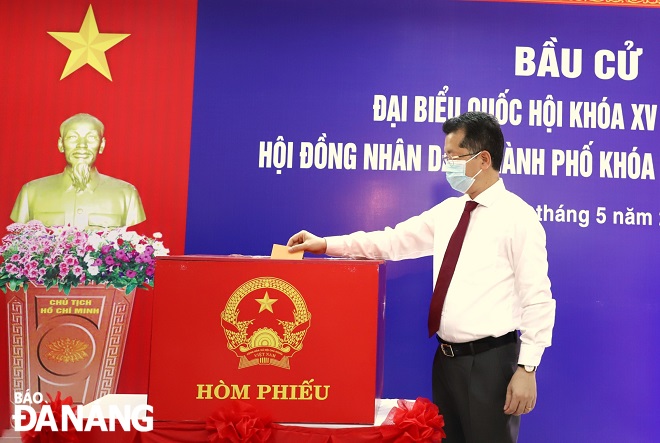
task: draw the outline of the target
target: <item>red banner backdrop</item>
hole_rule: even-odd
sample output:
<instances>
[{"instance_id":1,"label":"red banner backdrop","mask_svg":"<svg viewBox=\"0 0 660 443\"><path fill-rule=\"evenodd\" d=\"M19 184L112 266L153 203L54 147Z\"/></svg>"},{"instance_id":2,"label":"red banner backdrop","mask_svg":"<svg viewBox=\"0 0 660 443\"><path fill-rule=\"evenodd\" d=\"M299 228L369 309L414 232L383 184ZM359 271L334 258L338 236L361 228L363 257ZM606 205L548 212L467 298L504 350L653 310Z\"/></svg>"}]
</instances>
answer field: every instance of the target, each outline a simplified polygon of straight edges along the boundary
<instances>
[{"instance_id":1,"label":"red banner backdrop","mask_svg":"<svg viewBox=\"0 0 660 443\"><path fill-rule=\"evenodd\" d=\"M0 102L4 108L0 124L0 147L2 158L2 183L0 187L0 224L11 224L9 216L21 186L30 180L62 172L66 163L57 146L60 123L73 114L84 112L98 117L105 125L106 146L96 163L101 173L130 182L138 188L148 220L133 228L142 234L163 233L165 245L174 253L183 253L185 233L197 5L196 1L164 0L83 0L31 0L16 2L0 2L0 29L3 45L3 68L0 72ZM138 291L119 386L119 392L146 392L151 306L151 292ZM104 52L112 81L88 63L61 79L72 51L48 33L79 33L91 4L99 34L131 34ZM0 345L0 352L6 353L6 338Z\"/></svg>"},{"instance_id":2,"label":"red banner backdrop","mask_svg":"<svg viewBox=\"0 0 660 443\"><path fill-rule=\"evenodd\" d=\"M90 6L89 0L73 0L59 1L35 0L23 2L1 2L0 7L4 67L0 75L0 94L4 109L0 127L0 144L2 151L2 185L0 189L0 221L10 224L9 215L21 186L28 181L61 172L66 163L57 146L60 123L73 114L84 112L98 117L105 125L106 148L96 161L100 172L132 183L139 190L148 220L134 228L147 236L156 231L163 232L166 245L175 253L183 253L186 210L195 44L196 2L172 0L97 0L90 2L99 34L131 34L104 52L112 81L87 63L60 80L72 51L48 33L79 33Z\"/></svg>"}]
</instances>

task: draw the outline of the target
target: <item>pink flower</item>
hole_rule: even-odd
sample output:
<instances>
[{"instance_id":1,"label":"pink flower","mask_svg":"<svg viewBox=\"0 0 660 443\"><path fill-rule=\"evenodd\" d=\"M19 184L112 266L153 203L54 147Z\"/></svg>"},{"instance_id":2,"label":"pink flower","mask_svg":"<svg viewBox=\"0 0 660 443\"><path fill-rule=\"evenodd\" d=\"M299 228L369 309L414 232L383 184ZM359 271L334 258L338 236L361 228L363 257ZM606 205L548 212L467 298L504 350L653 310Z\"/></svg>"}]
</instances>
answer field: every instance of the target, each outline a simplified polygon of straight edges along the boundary
<instances>
[{"instance_id":1,"label":"pink flower","mask_svg":"<svg viewBox=\"0 0 660 443\"><path fill-rule=\"evenodd\" d=\"M6 229L10 232L16 232L22 230L24 226L22 224L18 223L13 223L6 227Z\"/></svg>"},{"instance_id":2,"label":"pink flower","mask_svg":"<svg viewBox=\"0 0 660 443\"><path fill-rule=\"evenodd\" d=\"M60 272L59 274L60 278L64 278L69 272L69 267L66 263L62 262L59 266Z\"/></svg>"},{"instance_id":3,"label":"pink flower","mask_svg":"<svg viewBox=\"0 0 660 443\"><path fill-rule=\"evenodd\" d=\"M125 276L129 278L133 278L137 276L137 272L129 269L129 270L126 271Z\"/></svg>"},{"instance_id":4,"label":"pink flower","mask_svg":"<svg viewBox=\"0 0 660 443\"><path fill-rule=\"evenodd\" d=\"M83 268L80 266L78 265L74 265L72 269L73 274L78 277L82 275L84 275L83 272Z\"/></svg>"},{"instance_id":5,"label":"pink flower","mask_svg":"<svg viewBox=\"0 0 660 443\"><path fill-rule=\"evenodd\" d=\"M64 257L64 263L65 263L69 266L73 266L77 264L78 264L78 259L72 255L69 254Z\"/></svg>"}]
</instances>

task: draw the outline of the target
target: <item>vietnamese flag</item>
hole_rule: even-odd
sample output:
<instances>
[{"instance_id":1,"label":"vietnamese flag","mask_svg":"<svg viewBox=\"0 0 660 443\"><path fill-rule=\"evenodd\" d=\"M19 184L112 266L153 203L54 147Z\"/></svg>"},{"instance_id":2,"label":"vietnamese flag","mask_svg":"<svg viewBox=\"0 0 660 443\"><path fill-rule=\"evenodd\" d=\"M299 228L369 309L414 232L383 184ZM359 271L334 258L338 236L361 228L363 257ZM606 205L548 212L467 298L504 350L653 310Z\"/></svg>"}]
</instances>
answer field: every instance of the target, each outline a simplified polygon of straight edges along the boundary
<instances>
[{"instance_id":1,"label":"vietnamese flag","mask_svg":"<svg viewBox=\"0 0 660 443\"><path fill-rule=\"evenodd\" d=\"M97 158L96 165L100 173L132 183L139 192L148 219L132 228L145 236L161 231L165 245L174 254L182 254L184 249L191 125L197 3L193 0L28 0L0 2L0 23L3 51L0 85L0 102L3 110L0 122L0 147L2 154L2 178L0 190L0 223L11 224L9 216L21 186L28 181L62 172L66 164L64 157L58 150L59 125L67 118L78 113L89 113L100 119L105 126L106 150ZM138 291L119 383L119 392L146 392L148 368L152 292ZM9 398L7 382L0 386L2 426L8 427L5 399ZM0 355L6 356L7 332L3 322L0 335ZM7 362L3 360L0 374L7 374Z\"/></svg>"},{"instance_id":2,"label":"vietnamese flag","mask_svg":"<svg viewBox=\"0 0 660 443\"><path fill-rule=\"evenodd\" d=\"M196 2L173 0L68 0L56 2L42 0L38 1L4 2L0 5L4 53L1 85L3 113L0 134L3 164L0 198L0 218L7 226L14 202L22 185L30 180L62 172L66 163L57 146L60 123L70 116L82 112L94 115L105 124L106 147L95 163L101 173L129 182L139 190L147 219L133 229L147 235L162 231L164 244L175 254L183 253L184 246L195 46Z\"/></svg>"}]
</instances>

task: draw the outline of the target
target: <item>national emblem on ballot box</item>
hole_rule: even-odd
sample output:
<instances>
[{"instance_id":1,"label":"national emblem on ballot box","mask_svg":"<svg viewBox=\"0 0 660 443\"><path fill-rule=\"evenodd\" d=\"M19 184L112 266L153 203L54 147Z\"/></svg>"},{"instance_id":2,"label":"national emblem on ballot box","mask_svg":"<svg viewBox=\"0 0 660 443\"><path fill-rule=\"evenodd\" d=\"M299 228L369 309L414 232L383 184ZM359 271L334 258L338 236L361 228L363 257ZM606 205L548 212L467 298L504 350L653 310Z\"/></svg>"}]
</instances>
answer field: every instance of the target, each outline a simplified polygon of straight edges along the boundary
<instances>
[{"instance_id":1,"label":"national emblem on ballot box","mask_svg":"<svg viewBox=\"0 0 660 443\"><path fill-rule=\"evenodd\" d=\"M261 277L250 280L243 284L232 293L221 315L222 323L227 339L227 345L239 358L238 368L244 368L256 365L270 365L289 369L289 359L303 347L303 342L311 321L311 315L301 294L293 285L281 279L272 277ZM276 311L283 314L279 319L273 306L276 302L287 307ZM258 312L253 316L247 313L256 310L258 305ZM274 315L257 315L264 312Z\"/></svg>"}]
</instances>

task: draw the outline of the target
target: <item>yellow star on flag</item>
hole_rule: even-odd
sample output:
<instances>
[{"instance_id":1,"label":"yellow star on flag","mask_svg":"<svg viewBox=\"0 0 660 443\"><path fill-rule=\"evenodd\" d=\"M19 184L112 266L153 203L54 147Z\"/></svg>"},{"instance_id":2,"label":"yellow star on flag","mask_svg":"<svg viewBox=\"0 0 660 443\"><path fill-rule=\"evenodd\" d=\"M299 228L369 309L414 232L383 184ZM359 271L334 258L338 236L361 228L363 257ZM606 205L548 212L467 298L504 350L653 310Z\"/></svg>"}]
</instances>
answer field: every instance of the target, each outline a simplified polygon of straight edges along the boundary
<instances>
[{"instance_id":1,"label":"yellow star on flag","mask_svg":"<svg viewBox=\"0 0 660 443\"><path fill-rule=\"evenodd\" d=\"M86 64L88 64L111 81L112 79L106 58L105 52L129 36L131 34L121 34L99 33L98 27L95 18L91 3L78 33L72 32L47 32L53 37L66 47L71 50L70 54L60 79L60 81Z\"/></svg>"},{"instance_id":2,"label":"yellow star on flag","mask_svg":"<svg viewBox=\"0 0 660 443\"><path fill-rule=\"evenodd\" d=\"M260 313L265 310L267 310L273 313L272 304L279 300L277 299L270 299L270 298L267 291L262 299L256 299L256 300L260 305L259 313Z\"/></svg>"}]
</instances>

